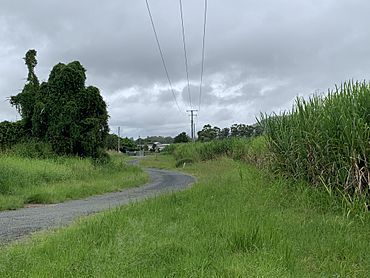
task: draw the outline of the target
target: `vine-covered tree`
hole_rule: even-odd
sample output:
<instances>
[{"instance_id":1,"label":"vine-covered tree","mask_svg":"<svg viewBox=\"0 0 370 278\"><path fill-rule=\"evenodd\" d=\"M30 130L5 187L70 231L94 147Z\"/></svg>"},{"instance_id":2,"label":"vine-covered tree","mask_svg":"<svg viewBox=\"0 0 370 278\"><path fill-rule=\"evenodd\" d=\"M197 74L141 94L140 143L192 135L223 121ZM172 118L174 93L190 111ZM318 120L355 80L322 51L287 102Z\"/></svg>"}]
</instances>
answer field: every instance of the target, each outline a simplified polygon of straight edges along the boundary
<instances>
[{"instance_id":1,"label":"vine-covered tree","mask_svg":"<svg viewBox=\"0 0 370 278\"><path fill-rule=\"evenodd\" d=\"M26 85L20 94L11 97L11 103L16 106L22 117L27 131L31 136L51 143L54 151L59 154L72 154L76 155L98 157L105 146L105 141L109 131L108 124L108 116L106 104L101 96L98 88L91 86L85 87L86 76L84 67L77 61L66 64L60 63L54 66L50 74L47 82L43 82L40 86L33 69L37 63L35 50L29 50L26 54L25 60L29 71Z\"/></svg>"},{"instance_id":2,"label":"vine-covered tree","mask_svg":"<svg viewBox=\"0 0 370 278\"><path fill-rule=\"evenodd\" d=\"M22 117L23 123L25 128L27 132L31 132L32 126L32 119L36 98L39 88L39 82L34 70L37 64L36 55L37 54L36 50L30 49L32 50L28 50L24 58L28 71L27 83L25 85L21 93L15 96L12 96L10 99L11 104L15 106Z\"/></svg>"}]
</instances>

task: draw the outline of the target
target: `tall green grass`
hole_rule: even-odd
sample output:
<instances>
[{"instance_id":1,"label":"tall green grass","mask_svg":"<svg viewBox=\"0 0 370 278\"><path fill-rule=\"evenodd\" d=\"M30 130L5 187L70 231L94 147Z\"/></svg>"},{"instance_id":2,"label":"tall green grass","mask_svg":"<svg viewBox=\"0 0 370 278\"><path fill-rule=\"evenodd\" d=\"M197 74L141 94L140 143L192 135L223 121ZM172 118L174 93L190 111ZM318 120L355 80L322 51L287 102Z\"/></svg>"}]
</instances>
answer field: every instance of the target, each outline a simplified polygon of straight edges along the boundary
<instances>
[{"instance_id":1,"label":"tall green grass","mask_svg":"<svg viewBox=\"0 0 370 278\"><path fill-rule=\"evenodd\" d=\"M118 190L124 188L137 185L142 184L147 180L147 176L142 170L137 167L128 165L125 161L125 157L117 155L111 155L109 162L102 164L98 164L91 159L74 157L58 157L43 159L21 157L8 154L0 154L0 210L17 208L29 203L37 203L39 204L61 202L67 199L76 199L95 194Z\"/></svg>"},{"instance_id":2,"label":"tall green grass","mask_svg":"<svg viewBox=\"0 0 370 278\"><path fill-rule=\"evenodd\" d=\"M216 140L209 142L199 142L183 144L179 144L171 148L170 152L171 152L177 161L186 160L190 159L197 162L215 159L221 156L226 156L238 160L246 161L258 165L264 164L266 157L266 142L264 137L260 136L255 138L230 138L222 140Z\"/></svg>"},{"instance_id":3,"label":"tall green grass","mask_svg":"<svg viewBox=\"0 0 370 278\"><path fill-rule=\"evenodd\" d=\"M314 96L307 100L298 98L291 112L277 116L267 117L262 117L262 121L265 125L266 136L272 156L273 163L279 171L283 172L297 179L303 179L315 185L325 186L330 193L337 191L350 197L357 196L363 196L369 193L370 173L369 163L370 155L370 85L365 82L348 82L332 90L325 96Z\"/></svg>"}]
</instances>

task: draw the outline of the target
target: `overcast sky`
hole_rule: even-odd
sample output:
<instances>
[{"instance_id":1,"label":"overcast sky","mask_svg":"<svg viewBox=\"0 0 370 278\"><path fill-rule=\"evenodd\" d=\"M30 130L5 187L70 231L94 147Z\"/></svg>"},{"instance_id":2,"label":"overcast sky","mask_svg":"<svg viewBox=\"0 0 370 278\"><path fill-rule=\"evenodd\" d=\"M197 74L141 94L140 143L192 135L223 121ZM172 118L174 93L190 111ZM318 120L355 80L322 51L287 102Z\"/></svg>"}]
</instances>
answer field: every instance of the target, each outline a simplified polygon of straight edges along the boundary
<instances>
[{"instance_id":1,"label":"overcast sky","mask_svg":"<svg viewBox=\"0 0 370 278\"><path fill-rule=\"evenodd\" d=\"M24 1L0 0L0 120L14 121L20 118L15 109L9 104L8 97L17 94L24 86L27 70L22 59L28 49L36 49L38 62L36 73L41 81L46 81L52 66L59 62L67 63L78 59L87 70L87 84L98 87L108 105L111 131L115 132L121 125L121 135L131 137L154 135L176 135L183 131L189 132L189 117L185 111L190 108L184 61L179 4L178 0L149 0L150 5L169 73L181 111L176 106L164 72L144 0L73 0L30 0ZM290 108L297 94L306 97L315 92L324 92L335 85L350 79L369 80L370 72L370 0L208 0L204 78L204 84L197 125L197 129L208 123L221 127L229 126L235 123L253 124L260 112L277 112ZM192 108L198 109L203 25L204 0L182 0L183 6L191 91Z\"/></svg>"}]
</instances>

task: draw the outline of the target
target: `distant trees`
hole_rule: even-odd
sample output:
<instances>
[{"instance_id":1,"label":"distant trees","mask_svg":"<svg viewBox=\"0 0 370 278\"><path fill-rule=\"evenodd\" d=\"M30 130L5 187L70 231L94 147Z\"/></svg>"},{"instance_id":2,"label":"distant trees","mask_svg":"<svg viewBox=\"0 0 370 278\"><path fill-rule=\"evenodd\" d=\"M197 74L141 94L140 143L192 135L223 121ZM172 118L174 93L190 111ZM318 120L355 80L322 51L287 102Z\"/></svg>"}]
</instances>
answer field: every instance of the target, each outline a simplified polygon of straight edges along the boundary
<instances>
[{"instance_id":1,"label":"distant trees","mask_svg":"<svg viewBox=\"0 0 370 278\"><path fill-rule=\"evenodd\" d=\"M151 144L155 142L158 142L164 144L170 144L174 142L174 138L173 138L169 136L165 137L161 136L148 136L145 138L138 138L136 141L136 143L141 145L144 144Z\"/></svg>"},{"instance_id":2,"label":"distant trees","mask_svg":"<svg viewBox=\"0 0 370 278\"><path fill-rule=\"evenodd\" d=\"M236 137L251 137L253 134L254 136L255 127L250 125L240 124L233 124L230 129L231 131L231 136Z\"/></svg>"},{"instance_id":3,"label":"distant trees","mask_svg":"<svg viewBox=\"0 0 370 278\"><path fill-rule=\"evenodd\" d=\"M122 152L137 150L139 148L138 147L134 140L127 138L122 138L115 134L108 134L106 144L107 149L112 150L117 150L118 146L118 141L119 143L121 153Z\"/></svg>"},{"instance_id":4,"label":"distant trees","mask_svg":"<svg viewBox=\"0 0 370 278\"><path fill-rule=\"evenodd\" d=\"M85 87L86 76L84 67L77 61L66 64L60 63L54 66L49 75L48 81L40 84L34 70L37 63L35 50L29 50L24 58L28 69L28 75L27 82L22 91L17 95L11 97L10 101L17 109L22 117L22 121L24 125L25 132L31 136L50 143L54 151L59 154L71 154L85 156L97 157L101 154L106 142L106 138L108 134L108 116L106 104L101 96L98 88L91 86Z\"/></svg>"},{"instance_id":5,"label":"distant trees","mask_svg":"<svg viewBox=\"0 0 370 278\"><path fill-rule=\"evenodd\" d=\"M187 135L186 132L182 132L179 134L175 137L174 138L173 144L174 143L186 143L190 141L190 139Z\"/></svg>"},{"instance_id":6,"label":"distant trees","mask_svg":"<svg viewBox=\"0 0 370 278\"><path fill-rule=\"evenodd\" d=\"M213 140L218 139L220 131L220 128L216 127L213 127L209 124L206 125L205 124L202 130L198 132L198 140L204 142L210 141Z\"/></svg>"},{"instance_id":7,"label":"distant trees","mask_svg":"<svg viewBox=\"0 0 370 278\"><path fill-rule=\"evenodd\" d=\"M198 140L204 142L210 141L218 139L224 139L230 137L249 137L261 135L263 130L262 127L257 124L253 125L237 124L233 124L230 128L226 127L221 129L217 126L213 127L209 124L206 124L201 131L198 131Z\"/></svg>"}]
</instances>

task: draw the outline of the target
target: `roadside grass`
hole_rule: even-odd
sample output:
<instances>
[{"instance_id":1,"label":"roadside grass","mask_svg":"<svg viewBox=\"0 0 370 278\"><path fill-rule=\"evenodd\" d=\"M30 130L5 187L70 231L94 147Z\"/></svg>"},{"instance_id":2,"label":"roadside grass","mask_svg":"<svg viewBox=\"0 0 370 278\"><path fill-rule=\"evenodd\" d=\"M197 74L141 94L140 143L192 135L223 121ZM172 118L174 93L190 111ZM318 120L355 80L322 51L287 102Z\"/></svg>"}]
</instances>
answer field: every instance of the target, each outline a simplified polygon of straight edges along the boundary
<instances>
[{"instance_id":1,"label":"roadside grass","mask_svg":"<svg viewBox=\"0 0 370 278\"><path fill-rule=\"evenodd\" d=\"M44 204L61 202L70 199L77 199L97 194L114 191L142 184L148 180L147 175L139 168L135 166L127 165L125 156L110 154L111 160L105 164L97 164L89 159L83 159L75 157L59 157L43 159L32 158L28 158L5 154L0 156L0 210L15 209L23 206L26 204Z\"/></svg>"},{"instance_id":2,"label":"roadside grass","mask_svg":"<svg viewBox=\"0 0 370 278\"><path fill-rule=\"evenodd\" d=\"M187 166L183 170L197 176L199 182L188 190L159 197L81 219L72 226L38 234L29 239L5 246L0 254L0 277L6 277L184 277L367 277L370 272L370 261L367 254L370 249L370 215L346 215L339 202L321 190L274 177L252 166L226 158L219 158ZM155 164L170 165L168 156L157 156ZM148 167L150 162L144 162Z\"/></svg>"},{"instance_id":3,"label":"roadside grass","mask_svg":"<svg viewBox=\"0 0 370 278\"><path fill-rule=\"evenodd\" d=\"M162 169L172 170L176 169L175 165L176 161L174 157L172 155L168 154L161 154L159 155L151 155L147 156L143 159L141 159L139 164L144 167Z\"/></svg>"},{"instance_id":4,"label":"roadside grass","mask_svg":"<svg viewBox=\"0 0 370 278\"><path fill-rule=\"evenodd\" d=\"M200 142L181 144L177 144L170 150L176 160L186 159L190 159L197 162L213 159L222 156L227 156L234 159L248 162L258 166L266 163L267 156L266 158L267 144L265 136L257 136L259 137L245 138L229 138L207 142Z\"/></svg>"}]
</instances>

